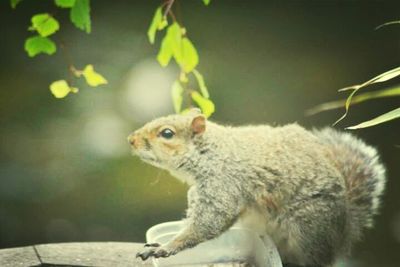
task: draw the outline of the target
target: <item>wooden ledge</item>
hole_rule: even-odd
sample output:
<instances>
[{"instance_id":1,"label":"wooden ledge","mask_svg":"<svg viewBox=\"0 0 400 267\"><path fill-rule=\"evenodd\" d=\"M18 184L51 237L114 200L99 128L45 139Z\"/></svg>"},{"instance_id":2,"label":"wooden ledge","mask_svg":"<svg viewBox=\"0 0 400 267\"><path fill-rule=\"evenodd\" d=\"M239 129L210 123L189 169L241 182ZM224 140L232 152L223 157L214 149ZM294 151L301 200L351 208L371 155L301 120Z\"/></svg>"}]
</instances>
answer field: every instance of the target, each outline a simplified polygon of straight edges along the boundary
<instances>
[{"instance_id":1,"label":"wooden ledge","mask_svg":"<svg viewBox=\"0 0 400 267\"><path fill-rule=\"evenodd\" d=\"M139 243L117 242L86 242L82 243L64 243L46 244L14 248L0 249L0 266L7 267L48 266L46 267L68 266L81 267L85 266L118 267L128 267L135 266L142 267L153 266L150 259L144 262L139 259L135 258L136 253L143 248L143 244ZM243 267L248 265L244 263L227 263L225 264L219 264L207 265L207 267Z\"/></svg>"}]
</instances>

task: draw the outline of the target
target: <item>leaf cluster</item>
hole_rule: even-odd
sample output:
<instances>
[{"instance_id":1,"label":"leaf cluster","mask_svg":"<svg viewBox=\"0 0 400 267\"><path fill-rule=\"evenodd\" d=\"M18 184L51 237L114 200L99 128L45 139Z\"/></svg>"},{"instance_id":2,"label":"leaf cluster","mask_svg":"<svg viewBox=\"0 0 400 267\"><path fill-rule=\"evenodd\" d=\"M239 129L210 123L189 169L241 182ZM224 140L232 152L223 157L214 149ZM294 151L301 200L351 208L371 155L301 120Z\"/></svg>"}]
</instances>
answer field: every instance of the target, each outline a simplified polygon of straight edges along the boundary
<instances>
[{"instance_id":1,"label":"leaf cluster","mask_svg":"<svg viewBox=\"0 0 400 267\"><path fill-rule=\"evenodd\" d=\"M31 25L27 30L34 32L35 35L27 38L24 47L29 57L34 57L41 54L53 55L57 50L57 45L51 38L54 34L60 30L60 23L54 16L49 13L40 13L32 16L31 21ZM90 3L90 0L54 0L54 4L59 8L68 10L71 23L79 29L89 33L91 32ZM107 83L107 80L100 74L94 71L94 67L89 63L83 70L78 70L73 66L71 62L67 62L70 71L77 77L83 76L89 86L94 87ZM50 92L57 98L62 98L66 96L70 93L77 93L79 90L71 85L71 81L67 82L66 80L58 80L50 84ZM23 0L10 0L11 8L15 8Z\"/></svg>"},{"instance_id":2,"label":"leaf cluster","mask_svg":"<svg viewBox=\"0 0 400 267\"><path fill-rule=\"evenodd\" d=\"M25 42L25 49L29 56L33 57L39 54L46 54L51 55L55 53L57 49L55 42L49 37L57 32L60 28L59 21L49 13L40 13L32 16L31 21L31 25L28 29L38 34L28 38ZM64 9L69 9L71 22L78 28L87 32L89 34L91 30L90 9L90 0L54 0L55 5ZM16 8L17 4L23 0L11 0L11 7Z\"/></svg>"},{"instance_id":3,"label":"leaf cluster","mask_svg":"<svg viewBox=\"0 0 400 267\"><path fill-rule=\"evenodd\" d=\"M170 12L168 4L163 14L163 6L158 7L155 12L147 33L150 44L155 44L157 32L165 30L165 34L161 41L160 49L157 55L157 60L162 67L167 67L171 61L173 59L180 69L180 75L173 84L171 90L171 94L174 106L175 112L180 113L186 111L183 108L185 94L189 96L188 104L191 106L192 101L200 108L205 116L209 117L215 110L215 106L210 97L206 84L202 75L196 68L199 63L199 57L198 52L194 44L189 38L187 34L187 30L178 23L173 15L171 24L167 16ZM198 90L189 87L189 80L191 77L197 82ZM205 5L209 5L210 1L203 1ZM172 5L173 1L170 0L166 3Z\"/></svg>"},{"instance_id":4,"label":"leaf cluster","mask_svg":"<svg viewBox=\"0 0 400 267\"><path fill-rule=\"evenodd\" d=\"M344 100L333 101L321 104L307 111L306 114L311 115L324 111L338 108L344 105L345 109L345 113L334 123L334 125L343 120L348 114L351 105L377 98L392 97L400 96L400 86L398 85L394 87L372 92L368 92L356 95L360 90L373 84L385 82L400 76L400 67L398 67L378 75L371 79L363 83L340 89L339 92L346 91L351 91L350 95ZM346 129L357 129L369 127L396 119L400 118L400 107L372 119L358 124L356 125L347 127ZM400 20L392 21L382 24L375 28L375 31L383 27L391 25L400 24Z\"/></svg>"},{"instance_id":5,"label":"leaf cluster","mask_svg":"<svg viewBox=\"0 0 400 267\"><path fill-rule=\"evenodd\" d=\"M344 105L345 109L345 113L334 123L334 125L344 119L348 114L351 105L363 102L369 100L377 98L382 98L389 97L400 96L400 86L397 86L377 91L363 93L358 95L356 93L368 86L373 84L385 82L394 78L400 76L400 67L398 67L381 74L380 74L369 80L363 83L340 89L339 92L346 91L351 91L351 92L347 99L335 101L324 103L313 108L307 111L307 115L312 115L324 111L339 108ZM395 119L400 118L400 107L395 109L370 120L360 123L356 125L347 127L346 129L357 129L369 127L382 123Z\"/></svg>"},{"instance_id":6,"label":"leaf cluster","mask_svg":"<svg viewBox=\"0 0 400 267\"><path fill-rule=\"evenodd\" d=\"M73 67L72 71L76 77L84 77L88 85L95 87L108 83L106 79L100 74L95 71L93 65L89 64L82 70L78 70ZM57 98L62 98L66 97L70 93L76 93L80 90L78 88L70 86L66 80L59 80L51 83L50 88L51 93Z\"/></svg>"}]
</instances>

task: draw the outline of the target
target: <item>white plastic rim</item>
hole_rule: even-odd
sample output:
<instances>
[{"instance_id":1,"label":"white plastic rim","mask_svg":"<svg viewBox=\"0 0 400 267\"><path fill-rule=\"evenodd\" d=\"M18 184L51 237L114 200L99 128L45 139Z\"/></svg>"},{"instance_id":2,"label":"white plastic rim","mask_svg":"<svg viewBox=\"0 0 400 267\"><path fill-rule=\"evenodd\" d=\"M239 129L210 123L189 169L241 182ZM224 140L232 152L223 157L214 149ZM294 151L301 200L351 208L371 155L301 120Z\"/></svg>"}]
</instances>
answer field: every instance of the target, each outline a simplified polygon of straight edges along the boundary
<instances>
[{"instance_id":1,"label":"white plastic rim","mask_svg":"<svg viewBox=\"0 0 400 267\"><path fill-rule=\"evenodd\" d=\"M204 242L193 248L181 252L176 255L165 258L153 259L153 266L160 267L175 265L181 265L208 264L226 262L231 261L235 262L242 261L248 261L259 267L282 267L281 259L277 250L271 239L267 237L260 238L257 234L250 229L237 227L233 227L217 238ZM146 241L149 243L159 243L163 244L174 238L184 227L185 221L173 221L159 224L152 227L146 232Z\"/></svg>"},{"instance_id":2,"label":"white plastic rim","mask_svg":"<svg viewBox=\"0 0 400 267\"><path fill-rule=\"evenodd\" d=\"M184 225L184 221L172 221L170 222L166 222L155 225L148 229L146 233L146 241L149 243L154 243L159 239L160 235L163 235L172 233L176 234L177 233L182 229Z\"/></svg>"}]
</instances>

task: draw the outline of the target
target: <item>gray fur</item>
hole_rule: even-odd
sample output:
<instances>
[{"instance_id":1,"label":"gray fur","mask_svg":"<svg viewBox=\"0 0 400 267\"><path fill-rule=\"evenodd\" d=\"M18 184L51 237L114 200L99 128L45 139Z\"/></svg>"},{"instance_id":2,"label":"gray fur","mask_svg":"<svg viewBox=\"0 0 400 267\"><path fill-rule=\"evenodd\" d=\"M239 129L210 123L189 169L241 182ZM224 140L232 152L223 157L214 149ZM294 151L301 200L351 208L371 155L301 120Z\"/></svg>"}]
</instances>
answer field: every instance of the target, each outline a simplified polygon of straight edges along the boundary
<instances>
[{"instance_id":1,"label":"gray fur","mask_svg":"<svg viewBox=\"0 0 400 267\"><path fill-rule=\"evenodd\" d=\"M165 257L218 236L234 224L240 223L247 227L251 227L261 235L268 234L274 240L284 262L299 265L326 266L334 263L337 258L348 255L353 242L360 238L363 228L372 226L372 218L376 213L385 182L384 168L379 162L377 151L349 134L340 133L331 129L308 131L296 124L281 127L259 126L231 127L222 126L207 120L205 133L190 136L190 116L174 115L150 122L151 127L156 127L157 123L174 125L185 144L184 152L174 154L166 160L157 159L158 163L154 165L168 170L179 179L187 182L190 186L188 195L187 228L171 242L158 248L151 248L139 255L149 255ZM140 136L149 126L145 127L134 134ZM135 151L140 157L141 151Z\"/></svg>"}]
</instances>

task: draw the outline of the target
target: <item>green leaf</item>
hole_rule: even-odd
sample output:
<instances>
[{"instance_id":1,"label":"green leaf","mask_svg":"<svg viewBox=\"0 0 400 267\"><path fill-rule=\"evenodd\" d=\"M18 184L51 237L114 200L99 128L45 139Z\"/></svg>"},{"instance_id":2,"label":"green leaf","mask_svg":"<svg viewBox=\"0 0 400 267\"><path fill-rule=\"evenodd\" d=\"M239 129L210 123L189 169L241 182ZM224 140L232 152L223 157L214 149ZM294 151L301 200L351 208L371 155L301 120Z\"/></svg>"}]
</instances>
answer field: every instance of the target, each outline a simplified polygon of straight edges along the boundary
<instances>
[{"instance_id":1,"label":"green leaf","mask_svg":"<svg viewBox=\"0 0 400 267\"><path fill-rule=\"evenodd\" d=\"M181 54L182 56L180 64L184 71L188 73L192 71L198 64L199 60L198 54L196 49L188 38L186 38L186 37L182 39L182 49Z\"/></svg>"},{"instance_id":2,"label":"green leaf","mask_svg":"<svg viewBox=\"0 0 400 267\"><path fill-rule=\"evenodd\" d=\"M63 98L72 92L72 93L76 93L78 92L78 88L72 87L71 88L65 80L59 80L52 83L51 82L50 89L51 93L57 98Z\"/></svg>"},{"instance_id":3,"label":"green leaf","mask_svg":"<svg viewBox=\"0 0 400 267\"><path fill-rule=\"evenodd\" d=\"M32 24L31 28L37 31L42 37L46 37L53 34L57 31L59 30L59 25L58 21L49 14L47 13L41 13L43 14L38 14L34 15L31 19Z\"/></svg>"},{"instance_id":4,"label":"green leaf","mask_svg":"<svg viewBox=\"0 0 400 267\"><path fill-rule=\"evenodd\" d=\"M191 94L192 99L193 99L200 108L202 111L202 112L207 118L211 116L212 112L213 114L215 110L215 106L214 104L210 99L204 98L201 94L196 91L193 91Z\"/></svg>"},{"instance_id":5,"label":"green leaf","mask_svg":"<svg viewBox=\"0 0 400 267\"><path fill-rule=\"evenodd\" d=\"M176 61L185 72L188 73L192 71L197 65L199 61L199 57L195 48L188 38L182 38L183 29L175 22L167 28L167 32L162 41L159 53L158 52L157 58L160 64L164 67L168 65L172 55Z\"/></svg>"},{"instance_id":6,"label":"green leaf","mask_svg":"<svg viewBox=\"0 0 400 267\"><path fill-rule=\"evenodd\" d=\"M168 27L166 37L167 37L169 41L173 51L173 55L175 59L178 63L181 61L182 55L182 32L181 28L178 23L174 22L171 26Z\"/></svg>"},{"instance_id":7,"label":"green leaf","mask_svg":"<svg viewBox=\"0 0 400 267\"><path fill-rule=\"evenodd\" d=\"M209 93L207 87L206 87L204 79L202 75L195 69L193 70L193 74L194 74L199 86L201 94L206 98L209 98Z\"/></svg>"},{"instance_id":8,"label":"green leaf","mask_svg":"<svg viewBox=\"0 0 400 267\"><path fill-rule=\"evenodd\" d=\"M394 78L400 75L400 67L397 67L397 68L390 70L375 77L361 84L348 87L340 89L339 91L342 91L353 90L353 91L348 97L345 104L345 113L333 124L335 125L346 117L348 113L352 100L353 96L361 89L369 85L376 83L380 83Z\"/></svg>"},{"instance_id":9,"label":"green leaf","mask_svg":"<svg viewBox=\"0 0 400 267\"><path fill-rule=\"evenodd\" d=\"M165 28L168 24L167 20L164 18L163 17L162 10L161 7L157 8L153 18L150 26L147 33L149 40L150 43L154 45L155 37L157 30L161 30Z\"/></svg>"},{"instance_id":10,"label":"green leaf","mask_svg":"<svg viewBox=\"0 0 400 267\"><path fill-rule=\"evenodd\" d=\"M180 72L179 80L181 83L185 83L184 84L189 82L189 80L186 73L183 71Z\"/></svg>"},{"instance_id":11,"label":"green leaf","mask_svg":"<svg viewBox=\"0 0 400 267\"><path fill-rule=\"evenodd\" d=\"M183 99L183 94L184 90L179 81L175 81L173 84L171 94L175 111L177 113L179 113L181 110Z\"/></svg>"},{"instance_id":12,"label":"green leaf","mask_svg":"<svg viewBox=\"0 0 400 267\"><path fill-rule=\"evenodd\" d=\"M74 0L55 0L55 4L59 7L64 8L70 8L74 6L76 1Z\"/></svg>"},{"instance_id":13,"label":"green leaf","mask_svg":"<svg viewBox=\"0 0 400 267\"><path fill-rule=\"evenodd\" d=\"M95 71L94 70L93 65L89 64L90 65L87 65L81 73L85 78L88 85L93 86L91 87L96 87L103 84L107 84L108 83L106 79L100 74Z\"/></svg>"},{"instance_id":14,"label":"green leaf","mask_svg":"<svg viewBox=\"0 0 400 267\"><path fill-rule=\"evenodd\" d=\"M397 68L390 70L375 77L361 85L361 87L364 87L371 84L376 83L384 82L388 80L392 79L400 75L400 67L397 67Z\"/></svg>"},{"instance_id":15,"label":"green leaf","mask_svg":"<svg viewBox=\"0 0 400 267\"><path fill-rule=\"evenodd\" d=\"M377 117L371 120L367 121L364 122L357 125L352 126L345 128L348 129L357 129L369 127L386 122L392 120L400 118L400 108L398 108L391 111Z\"/></svg>"},{"instance_id":16,"label":"green leaf","mask_svg":"<svg viewBox=\"0 0 400 267\"><path fill-rule=\"evenodd\" d=\"M211 0L203 0L204 5L208 6L210 4Z\"/></svg>"},{"instance_id":17,"label":"green leaf","mask_svg":"<svg viewBox=\"0 0 400 267\"><path fill-rule=\"evenodd\" d=\"M172 59L173 51L170 40L169 40L166 35L162 40L161 45L157 58L158 61L161 66L165 67L169 64L171 57Z\"/></svg>"},{"instance_id":18,"label":"green leaf","mask_svg":"<svg viewBox=\"0 0 400 267\"><path fill-rule=\"evenodd\" d=\"M25 49L30 57L34 57L38 54L43 53L50 55L54 54L56 51L56 46L54 42L50 39L46 37L36 36L26 39L25 44Z\"/></svg>"},{"instance_id":19,"label":"green leaf","mask_svg":"<svg viewBox=\"0 0 400 267\"><path fill-rule=\"evenodd\" d=\"M161 22L158 24L158 28L157 29L159 30L163 30L167 25L168 27L168 20L165 18L163 18Z\"/></svg>"},{"instance_id":20,"label":"green leaf","mask_svg":"<svg viewBox=\"0 0 400 267\"><path fill-rule=\"evenodd\" d=\"M361 84L343 88L338 91L357 90L358 90L369 85L376 83L384 82L388 80L392 79L400 75L400 67L397 67L397 68L390 70L384 73L380 74L369 80Z\"/></svg>"},{"instance_id":21,"label":"green leaf","mask_svg":"<svg viewBox=\"0 0 400 267\"><path fill-rule=\"evenodd\" d=\"M90 0L75 0L75 5L71 8L70 15L70 19L71 21L76 27L89 33L91 32L91 28L90 9Z\"/></svg>"},{"instance_id":22,"label":"green leaf","mask_svg":"<svg viewBox=\"0 0 400 267\"><path fill-rule=\"evenodd\" d=\"M358 90L354 90L348 97L346 100L345 105L345 112L338 120L333 123L333 125L335 125L344 119L347 115L349 111L350 103L351 105L352 98L355 94L357 91Z\"/></svg>"},{"instance_id":23,"label":"green leaf","mask_svg":"<svg viewBox=\"0 0 400 267\"><path fill-rule=\"evenodd\" d=\"M12 8L15 9L16 7L22 0L11 0L10 3Z\"/></svg>"},{"instance_id":24,"label":"green leaf","mask_svg":"<svg viewBox=\"0 0 400 267\"><path fill-rule=\"evenodd\" d=\"M161 45L160 50L157 56L157 59L161 66L166 67L169 63L172 56L174 56L175 59L180 57L181 49L181 29L179 25L175 22L167 28L167 32L162 41Z\"/></svg>"},{"instance_id":25,"label":"green leaf","mask_svg":"<svg viewBox=\"0 0 400 267\"><path fill-rule=\"evenodd\" d=\"M352 100L352 105L360 103L369 100L379 98L398 96L400 96L400 85L398 86L397 86L382 90L363 93L353 97ZM346 103L346 99L342 99L342 100L333 101L324 103L310 109L305 113L308 115L313 115L320 112L334 109L343 107Z\"/></svg>"},{"instance_id":26,"label":"green leaf","mask_svg":"<svg viewBox=\"0 0 400 267\"><path fill-rule=\"evenodd\" d=\"M389 25L400 24L400 20L396 21L393 21L387 22L376 27L375 30L377 30L381 28Z\"/></svg>"}]
</instances>

